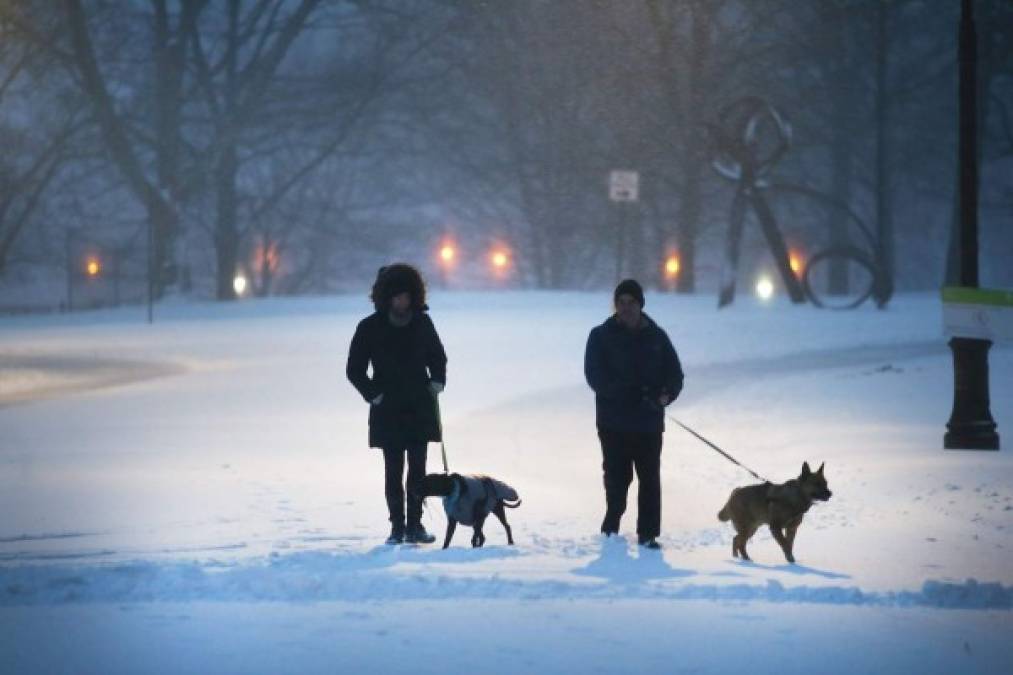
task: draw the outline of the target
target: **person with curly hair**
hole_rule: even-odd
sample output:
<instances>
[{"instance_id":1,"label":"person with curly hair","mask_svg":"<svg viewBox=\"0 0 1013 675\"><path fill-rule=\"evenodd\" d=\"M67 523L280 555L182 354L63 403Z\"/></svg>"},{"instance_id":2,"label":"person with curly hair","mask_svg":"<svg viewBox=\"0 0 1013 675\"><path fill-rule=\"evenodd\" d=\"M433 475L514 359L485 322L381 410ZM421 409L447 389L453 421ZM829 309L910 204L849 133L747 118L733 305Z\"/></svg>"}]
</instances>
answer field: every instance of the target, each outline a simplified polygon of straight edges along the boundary
<instances>
[{"instance_id":1,"label":"person with curly hair","mask_svg":"<svg viewBox=\"0 0 1013 675\"><path fill-rule=\"evenodd\" d=\"M442 440L435 398L445 388L447 356L435 327L427 312L425 283L417 269L408 264L398 263L380 268L371 293L375 311L359 322L350 345L346 369L347 377L369 405L369 446L382 450L385 468L385 492L392 532L385 543L432 543L436 538L426 531L421 522L422 509L421 484L426 473L427 443ZM405 516L406 491L402 481L406 456L408 465L407 486L407 520Z\"/></svg>"}]
</instances>

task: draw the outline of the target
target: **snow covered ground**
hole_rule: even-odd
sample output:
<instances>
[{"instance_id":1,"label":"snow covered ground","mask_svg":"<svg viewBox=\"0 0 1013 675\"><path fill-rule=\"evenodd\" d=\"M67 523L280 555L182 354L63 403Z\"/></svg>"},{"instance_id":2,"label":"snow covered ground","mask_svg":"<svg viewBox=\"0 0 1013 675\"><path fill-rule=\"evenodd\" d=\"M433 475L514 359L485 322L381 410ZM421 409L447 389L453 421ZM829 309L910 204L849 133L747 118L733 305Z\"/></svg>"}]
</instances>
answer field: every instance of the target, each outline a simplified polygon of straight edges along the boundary
<instances>
[{"instance_id":1,"label":"snow covered ground","mask_svg":"<svg viewBox=\"0 0 1013 675\"><path fill-rule=\"evenodd\" d=\"M165 303L149 327L138 309L0 321L0 672L332 672L353 670L443 672L450 668L481 668L493 672L722 672L738 667L757 672L1009 672L1013 667L1013 348L996 344L990 354L992 410L1006 448L998 453L942 451L941 445L952 402L952 367L935 294L900 295L886 311L833 312L746 300L719 313L713 297L648 296L646 311L669 332L687 371L686 388L669 412L778 483L798 474L802 461L824 463L834 498L810 510L796 540L797 565L787 565L769 534L760 531L750 543L753 564L731 558L731 527L715 518L731 489L754 479L671 423L666 434L663 461L663 552L641 551L635 544L635 495L618 543L596 535L604 504L592 396L583 381L582 358L587 332L609 314L609 293L443 293L436 289L429 304L450 356L447 389L441 401L451 471L488 473L515 485L525 502L508 513L518 545L508 548L498 523L490 521L484 550L466 548L469 530L458 531L452 547L387 547L381 456L366 447L366 406L344 378L345 352L355 324L370 309L365 297L269 300L232 305ZM446 523L438 501L423 522L439 537ZM429 470L440 471L439 445L430 446Z\"/></svg>"}]
</instances>

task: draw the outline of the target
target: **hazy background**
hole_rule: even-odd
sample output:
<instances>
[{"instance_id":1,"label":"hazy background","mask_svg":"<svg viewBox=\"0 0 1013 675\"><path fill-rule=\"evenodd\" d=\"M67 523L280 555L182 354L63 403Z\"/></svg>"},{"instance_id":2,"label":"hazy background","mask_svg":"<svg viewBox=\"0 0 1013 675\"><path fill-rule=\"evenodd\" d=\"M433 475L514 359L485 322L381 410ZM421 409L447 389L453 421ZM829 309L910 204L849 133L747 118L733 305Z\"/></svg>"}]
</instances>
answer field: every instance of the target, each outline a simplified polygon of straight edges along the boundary
<instances>
[{"instance_id":1,"label":"hazy background","mask_svg":"<svg viewBox=\"0 0 1013 675\"><path fill-rule=\"evenodd\" d=\"M946 277L956 186L956 74L959 3L935 0L517 0L494 2L435 0L199 0L0 2L0 310L28 311L140 301L146 294L149 268L155 270L155 295L233 300L237 273L249 279L246 294L283 295L365 290L379 265L401 257L418 265L433 283L462 288L599 288L612 284L618 271L671 290L713 292L718 287L735 184L713 170L713 133L722 110L746 96L760 97L778 109L793 129L793 145L771 173L766 195L790 248L805 259L831 244L864 244L843 204L876 236L875 252L898 290L937 289ZM1013 4L1003 0L979 0L982 285L1013 287ZM738 273L746 282L772 260L753 215L748 213ZM640 172L640 201L623 204L608 201L608 173L615 168ZM662 265L669 254L680 259L679 275L666 280ZM449 241L457 248L453 263L442 267L437 251ZM622 270L616 269L618 227L624 232ZM489 262L495 250L506 255L500 269ZM851 270L844 283L861 284L861 271Z\"/></svg>"}]
</instances>

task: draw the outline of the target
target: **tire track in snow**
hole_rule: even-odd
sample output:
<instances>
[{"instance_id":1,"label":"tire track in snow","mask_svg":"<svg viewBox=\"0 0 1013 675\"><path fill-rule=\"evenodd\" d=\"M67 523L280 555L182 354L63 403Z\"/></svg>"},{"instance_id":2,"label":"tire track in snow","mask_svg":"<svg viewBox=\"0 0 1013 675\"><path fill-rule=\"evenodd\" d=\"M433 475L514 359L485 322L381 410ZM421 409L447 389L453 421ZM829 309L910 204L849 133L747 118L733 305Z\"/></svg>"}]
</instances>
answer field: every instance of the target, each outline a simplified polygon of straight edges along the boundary
<instances>
[{"instance_id":1,"label":"tire track in snow","mask_svg":"<svg viewBox=\"0 0 1013 675\"><path fill-rule=\"evenodd\" d=\"M0 409L106 388L120 386L157 378L180 374L186 371L185 367L176 363L118 359L85 355L55 354L0 354Z\"/></svg>"}]
</instances>

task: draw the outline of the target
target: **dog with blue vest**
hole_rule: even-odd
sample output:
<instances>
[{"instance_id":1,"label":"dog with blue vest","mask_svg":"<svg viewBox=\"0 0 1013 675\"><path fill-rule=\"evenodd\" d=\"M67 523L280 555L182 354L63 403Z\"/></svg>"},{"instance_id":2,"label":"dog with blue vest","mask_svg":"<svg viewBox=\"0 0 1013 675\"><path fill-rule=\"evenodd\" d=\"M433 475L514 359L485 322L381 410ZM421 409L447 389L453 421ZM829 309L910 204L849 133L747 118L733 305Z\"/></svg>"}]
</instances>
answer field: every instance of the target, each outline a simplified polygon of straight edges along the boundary
<instances>
[{"instance_id":1,"label":"dog with blue vest","mask_svg":"<svg viewBox=\"0 0 1013 675\"><path fill-rule=\"evenodd\" d=\"M447 519L447 526L443 549L448 548L458 523L473 528L472 547L482 547L486 540L483 530L484 522L490 513L496 516L502 524L507 534L508 544L513 545L512 531L506 519L505 508L517 508L522 503L516 490L502 481L482 475L449 474L427 474L422 481L420 497L441 496Z\"/></svg>"}]
</instances>

